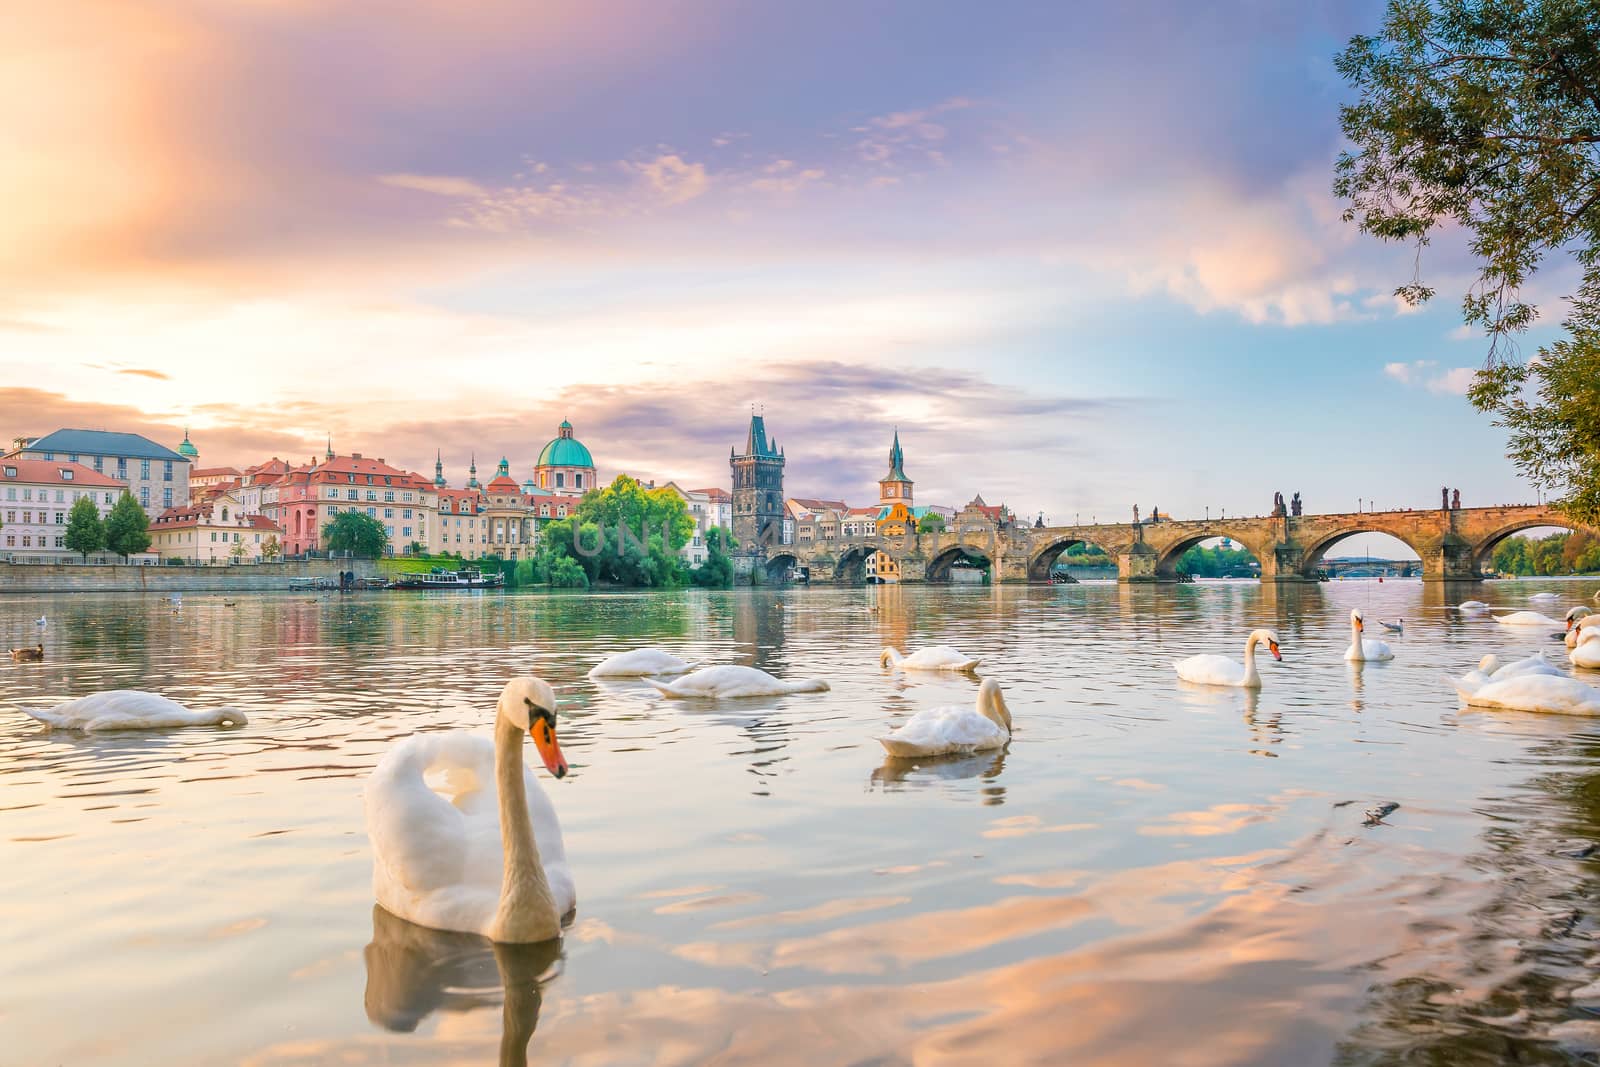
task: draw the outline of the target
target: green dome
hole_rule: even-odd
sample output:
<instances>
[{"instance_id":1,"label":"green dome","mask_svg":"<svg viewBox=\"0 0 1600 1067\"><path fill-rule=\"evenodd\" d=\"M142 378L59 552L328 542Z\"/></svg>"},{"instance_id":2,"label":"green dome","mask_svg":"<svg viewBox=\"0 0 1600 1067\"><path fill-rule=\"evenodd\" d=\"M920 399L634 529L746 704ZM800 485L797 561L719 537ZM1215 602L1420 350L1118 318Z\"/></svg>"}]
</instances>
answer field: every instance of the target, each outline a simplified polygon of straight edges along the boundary
<instances>
[{"instance_id":1,"label":"green dome","mask_svg":"<svg viewBox=\"0 0 1600 1067\"><path fill-rule=\"evenodd\" d=\"M541 452L537 461L537 466L584 467L593 467L594 463L588 448L574 438L557 438L550 441Z\"/></svg>"},{"instance_id":2,"label":"green dome","mask_svg":"<svg viewBox=\"0 0 1600 1067\"><path fill-rule=\"evenodd\" d=\"M539 455L536 463L536 467L584 467L591 468L595 466L589 450L573 436L573 429L570 423L564 420L558 428L558 436L547 443Z\"/></svg>"},{"instance_id":3,"label":"green dome","mask_svg":"<svg viewBox=\"0 0 1600 1067\"><path fill-rule=\"evenodd\" d=\"M177 448L177 452L182 455L191 460L198 458L198 449L190 440L186 430L183 442Z\"/></svg>"}]
</instances>

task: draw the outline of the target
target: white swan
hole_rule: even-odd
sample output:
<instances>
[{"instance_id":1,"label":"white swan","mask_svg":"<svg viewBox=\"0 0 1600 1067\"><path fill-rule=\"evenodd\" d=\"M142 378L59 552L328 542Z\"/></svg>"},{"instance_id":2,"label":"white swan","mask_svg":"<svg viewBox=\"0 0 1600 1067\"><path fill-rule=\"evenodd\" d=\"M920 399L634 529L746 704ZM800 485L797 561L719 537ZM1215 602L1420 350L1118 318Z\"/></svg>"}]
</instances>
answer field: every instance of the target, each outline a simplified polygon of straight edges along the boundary
<instances>
[{"instance_id":1,"label":"white swan","mask_svg":"<svg viewBox=\"0 0 1600 1067\"><path fill-rule=\"evenodd\" d=\"M1458 690L1465 688L1475 688L1493 681L1502 681L1515 677L1531 674L1543 674L1562 677L1562 671L1545 659L1542 653L1535 653L1523 659L1509 662L1503 661L1493 653L1483 656L1476 669L1469 672L1455 684Z\"/></svg>"},{"instance_id":2,"label":"white swan","mask_svg":"<svg viewBox=\"0 0 1600 1067\"><path fill-rule=\"evenodd\" d=\"M593 679L604 678L638 677L649 675L682 674L693 669L694 665L660 649L645 647L615 654L602 661L588 672L588 676Z\"/></svg>"},{"instance_id":3,"label":"white swan","mask_svg":"<svg viewBox=\"0 0 1600 1067\"><path fill-rule=\"evenodd\" d=\"M1520 711L1580 715L1600 715L1600 690L1564 675L1535 673L1520 675L1475 686L1456 685L1458 694L1469 706Z\"/></svg>"},{"instance_id":4,"label":"white swan","mask_svg":"<svg viewBox=\"0 0 1600 1067\"><path fill-rule=\"evenodd\" d=\"M1255 665L1255 646L1264 641L1274 658L1282 661L1277 634L1272 629L1258 628L1249 633L1245 646L1243 665L1217 653L1192 656L1174 663L1174 667L1180 679L1196 684L1250 688L1259 688L1262 684Z\"/></svg>"},{"instance_id":5,"label":"white swan","mask_svg":"<svg viewBox=\"0 0 1600 1067\"><path fill-rule=\"evenodd\" d=\"M937 670L970 671L981 662L978 658L965 655L955 648L945 645L936 645L920 649L908 656L902 654L894 647L885 647L880 654L880 664L900 670Z\"/></svg>"},{"instance_id":6,"label":"white swan","mask_svg":"<svg viewBox=\"0 0 1600 1067\"><path fill-rule=\"evenodd\" d=\"M735 665L718 665L697 670L668 682L645 678L645 682L665 696L677 698L730 699L829 691L829 685L819 678L794 681L779 679L757 668Z\"/></svg>"},{"instance_id":7,"label":"white swan","mask_svg":"<svg viewBox=\"0 0 1600 1067\"><path fill-rule=\"evenodd\" d=\"M993 678L985 678L980 686L974 706L944 706L920 711L899 728L877 739L889 754L896 757L924 757L982 751L1003 747L1010 739L1012 726L1010 714L999 685Z\"/></svg>"},{"instance_id":8,"label":"white swan","mask_svg":"<svg viewBox=\"0 0 1600 1067\"><path fill-rule=\"evenodd\" d=\"M1557 601L1561 599L1560 595L1552 592L1542 592L1530 595L1528 599L1533 602L1548 602Z\"/></svg>"},{"instance_id":9,"label":"white swan","mask_svg":"<svg viewBox=\"0 0 1600 1067\"><path fill-rule=\"evenodd\" d=\"M416 734L391 747L370 775L365 786L366 822L374 853L374 892L382 908L411 922L434 929L478 933L496 942L529 943L559 937L562 917L575 907L576 895L555 810L522 760L524 733L530 733L548 771L560 779L568 770L555 736L556 699L549 685L534 676L508 681L497 702L494 740L463 732ZM441 775L449 797L439 794L426 781L429 774Z\"/></svg>"},{"instance_id":10,"label":"white swan","mask_svg":"<svg viewBox=\"0 0 1600 1067\"><path fill-rule=\"evenodd\" d=\"M1351 613L1352 642L1345 654L1345 659L1352 662L1379 661L1388 661L1394 658L1393 652L1385 642L1364 638L1364 619L1360 609L1354 609Z\"/></svg>"},{"instance_id":11,"label":"white swan","mask_svg":"<svg viewBox=\"0 0 1600 1067\"><path fill-rule=\"evenodd\" d=\"M21 708L26 714L54 729L97 732L205 725L245 725L247 718L235 709L225 707L205 710L190 709L161 695L144 691L114 690L89 695L46 709Z\"/></svg>"},{"instance_id":12,"label":"white swan","mask_svg":"<svg viewBox=\"0 0 1600 1067\"><path fill-rule=\"evenodd\" d=\"M1600 626L1600 616L1593 613L1586 607L1578 606L1569 610L1565 615L1566 629L1563 639L1567 648L1574 648L1580 641L1585 630L1591 627Z\"/></svg>"},{"instance_id":13,"label":"white swan","mask_svg":"<svg viewBox=\"0 0 1600 1067\"><path fill-rule=\"evenodd\" d=\"M35 622L35 627L42 631L47 628L47 616L41 615Z\"/></svg>"},{"instance_id":14,"label":"white swan","mask_svg":"<svg viewBox=\"0 0 1600 1067\"><path fill-rule=\"evenodd\" d=\"M1463 613L1470 614L1480 614L1489 610L1489 605L1485 602L1474 600L1468 600L1457 605L1457 610Z\"/></svg>"},{"instance_id":15,"label":"white swan","mask_svg":"<svg viewBox=\"0 0 1600 1067\"><path fill-rule=\"evenodd\" d=\"M1519 611L1506 615L1492 616L1497 623L1507 626L1523 626L1560 627L1561 623L1541 613L1528 611Z\"/></svg>"},{"instance_id":16,"label":"white swan","mask_svg":"<svg viewBox=\"0 0 1600 1067\"><path fill-rule=\"evenodd\" d=\"M1600 629L1590 628L1582 632L1583 636L1569 653L1569 660L1574 666L1589 669L1600 669Z\"/></svg>"}]
</instances>

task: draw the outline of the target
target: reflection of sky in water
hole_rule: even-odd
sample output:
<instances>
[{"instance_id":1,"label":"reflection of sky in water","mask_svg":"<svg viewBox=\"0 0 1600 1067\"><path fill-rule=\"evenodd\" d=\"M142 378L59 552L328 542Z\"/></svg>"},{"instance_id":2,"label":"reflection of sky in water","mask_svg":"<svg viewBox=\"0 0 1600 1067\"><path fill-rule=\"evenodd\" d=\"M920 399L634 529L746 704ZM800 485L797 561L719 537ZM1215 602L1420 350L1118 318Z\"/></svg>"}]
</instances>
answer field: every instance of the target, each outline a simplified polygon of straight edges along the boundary
<instances>
[{"instance_id":1,"label":"reflection of sky in water","mask_svg":"<svg viewBox=\"0 0 1600 1067\"><path fill-rule=\"evenodd\" d=\"M0 710L6 945L0 969L0 1041L19 1062L477 1063L512 1056L520 1036L536 1062L1154 1062L1178 1048L1194 1063L1382 1062L1404 1049L1460 1058L1534 1034L1582 1044L1584 1021L1554 993L1588 981L1587 862L1560 853L1600 833L1600 783L1588 769L1600 745L1589 721L1460 712L1446 683L1487 651L1521 652L1556 643L1444 611L1443 591L1408 583L1350 583L1281 592L1221 583L1176 588L788 589L769 593L437 598L188 598L176 617L153 598L87 596L0 601L0 628L17 635L46 610L48 661L0 671L0 706L42 702L110 687L154 687L188 703L238 705L252 716L248 728L86 738L47 734ZM494 696L511 671L540 671L563 695L561 734L574 774L545 784L562 816L581 901L560 957L500 958L486 945L386 925L372 909L360 780L391 739L418 729L488 728ZM1006 687L1018 732L1006 752L924 761L887 760L872 738L923 707L973 700L971 678L882 672L877 650L940 642L975 653ZM640 643L832 682L831 693L712 705L664 701L637 683L591 684L583 674L603 654ZM1264 664L1260 694L1180 685L1169 662L1200 650L1237 654L1252 625L1277 627L1286 662ZM1393 663L1354 668L1340 659L1352 605L1409 620ZM1483 586L1480 598L1519 608L1537 584ZM1381 827L1363 826L1363 810L1384 799L1402 805Z\"/></svg>"}]
</instances>

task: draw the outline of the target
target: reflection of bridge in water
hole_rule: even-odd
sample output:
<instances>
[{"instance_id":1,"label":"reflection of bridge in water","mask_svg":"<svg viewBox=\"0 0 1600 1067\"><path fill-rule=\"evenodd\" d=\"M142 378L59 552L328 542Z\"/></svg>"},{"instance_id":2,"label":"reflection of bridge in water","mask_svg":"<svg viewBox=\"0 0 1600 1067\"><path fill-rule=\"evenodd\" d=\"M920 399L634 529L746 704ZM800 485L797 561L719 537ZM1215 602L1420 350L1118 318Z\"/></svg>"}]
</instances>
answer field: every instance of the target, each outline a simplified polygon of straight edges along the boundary
<instances>
[{"instance_id":1,"label":"reflection of bridge in water","mask_svg":"<svg viewBox=\"0 0 1600 1067\"><path fill-rule=\"evenodd\" d=\"M1477 580L1499 541L1525 529L1547 526L1570 527L1570 521L1548 505L1262 517L1047 527L969 525L937 533L846 537L768 548L766 563L768 576L779 579L793 567L806 568L812 581L864 583L867 558L880 551L898 563L902 581L949 581L951 565L962 559L988 563L995 580L1008 582L1047 581L1058 556L1075 544L1095 545L1115 560L1120 582L1177 582L1179 560L1188 549L1212 538L1227 538L1252 553L1260 565L1262 581L1293 582L1318 580L1319 572L1350 566L1348 559L1329 564L1325 553L1348 538L1364 534L1382 534L1397 538L1417 553L1421 563L1405 561L1426 580Z\"/></svg>"}]
</instances>

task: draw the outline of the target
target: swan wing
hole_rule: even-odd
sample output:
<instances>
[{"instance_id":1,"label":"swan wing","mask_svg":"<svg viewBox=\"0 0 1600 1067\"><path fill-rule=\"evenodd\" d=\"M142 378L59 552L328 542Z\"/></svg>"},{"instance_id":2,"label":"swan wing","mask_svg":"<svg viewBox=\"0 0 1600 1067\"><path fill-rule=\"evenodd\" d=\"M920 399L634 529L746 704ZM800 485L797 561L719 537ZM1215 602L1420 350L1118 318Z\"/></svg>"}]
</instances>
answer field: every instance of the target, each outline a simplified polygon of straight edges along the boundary
<instances>
[{"instance_id":1,"label":"swan wing","mask_svg":"<svg viewBox=\"0 0 1600 1067\"><path fill-rule=\"evenodd\" d=\"M967 655L952 646L938 645L920 649L902 661L900 665L911 669L966 670L978 665L979 659Z\"/></svg>"},{"instance_id":2,"label":"swan wing","mask_svg":"<svg viewBox=\"0 0 1600 1067\"><path fill-rule=\"evenodd\" d=\"M1246 676L1245 666L1224 656L1215 654L1201 654L1175 662L1174 667L1180 679L1198 684L1236 686L1242 685Z\"/></svg>"},{"instance_id":3,"label":"swan wing","mask_svg":"<svg viewBox=\"0 0 1600 1067\"><path fill-rule=\"evenodd\" d=\"M899 728L878 740L891 755L932 755L945 753L973 751L1002 746L1008 738L1001 727L972 708L949 706L920 711Z\"/></svg>"},{"instance_id":4,"label":"swan wing","mask_svg":"<svg viewBox=\"0 0 1600 1067\"><path fill-rule=\"evenodd\" d=\"M54 727L92 732L143 729L206 724L228 717L227 709L195 711L159 694L132 690L112 690L88 695L66 702L46 711L24 709L31 716ZM235 715L241 723L244 717Z\"/></svg>"},{"instance_id":5,"label":"swan wing","mask_svg":"<svg viewBox=\"0 0 1600 1067\"><path fill-rule=\"evenodd\" d=\"M737 665L718 665L693 671L668 683L660 683L648 678L643 679L664 695L685 698L719 698L784 694L789 691L786 683L759 669Z\"/></svg>"},{"instance_id":6,"label":"swan wing","mask_svg":"<svg viewBox=\"0 0 1600 1067\"><path fill-rule=\"evenodd\" d=\"M605 659L589 671L589 678L619 677L636 677L659 674L680 674L689 670L691 665L678 657L659 649L648 647L615 654Z\"/></svg>"},{"instance_id":7,"label":"swan wing","mask_svg":"<svg viewBox=\"0 0 1600 1067\"><path fill-rule=\"evenodd\" d=\"M368 778L364 795L367 829L373 846L379 901L390 910L416 922L415 908L395 905L409 896L421 897L435 890L476 882L498 890L499 874L471 854L486 851L485 830L498 839L498 817L494 787L494 744L489 738L464 733L416 734L391 747ZM433 773L452 796L436 791L426 777Z\"/></svg>"},{"instance_id":8,"label":"swan wing","mask_svg":"<svg viewBox=\"0 0 1600 1067\"><path fill-rule=\"evenodd\" d=\"M1500 681L1493 681L1467 696L1467 702L1474 706L1533 712L1581 715L1600 715L1600 690L1572 678L1560 675L1527 674Z\"/></svg>"},{"instance_id":9,"label":"swan wing","mask_svg":"<svg viewBox=\"0 0 1600 1067\"><path fill-rule=\"evenodd\" d=\"M1498 623L1509 626L1536 626L1561 627L1562 623L1538 612L1524 611L1519 611L1507 615L1493 616Z\"/></svg>"}]
</instances>

